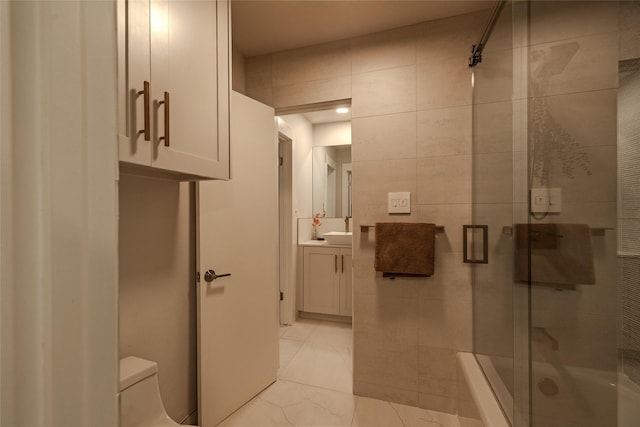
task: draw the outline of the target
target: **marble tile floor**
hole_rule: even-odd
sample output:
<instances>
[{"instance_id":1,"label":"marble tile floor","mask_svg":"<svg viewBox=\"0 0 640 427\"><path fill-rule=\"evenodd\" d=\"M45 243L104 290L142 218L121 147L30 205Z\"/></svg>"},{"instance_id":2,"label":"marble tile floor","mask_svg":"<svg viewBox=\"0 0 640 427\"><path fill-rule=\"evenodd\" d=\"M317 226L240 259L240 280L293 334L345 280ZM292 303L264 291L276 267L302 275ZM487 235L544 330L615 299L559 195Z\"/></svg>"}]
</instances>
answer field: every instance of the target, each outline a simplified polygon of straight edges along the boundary
<instances>
[{"instance_id":1,"label":"marble tile floor","mask_svg":"<svg viewBox=\"0 0 640 427\"><path fill-rule=\"evenodd\" d=\"M280 367L277 381L221 423L218 427L298 427L311 426L334 427L460 427L457 418L451 415L379 400L352 395L352 335L351 324L299 318L295 325L280 327Z\"/></svg>"}]
</instances>

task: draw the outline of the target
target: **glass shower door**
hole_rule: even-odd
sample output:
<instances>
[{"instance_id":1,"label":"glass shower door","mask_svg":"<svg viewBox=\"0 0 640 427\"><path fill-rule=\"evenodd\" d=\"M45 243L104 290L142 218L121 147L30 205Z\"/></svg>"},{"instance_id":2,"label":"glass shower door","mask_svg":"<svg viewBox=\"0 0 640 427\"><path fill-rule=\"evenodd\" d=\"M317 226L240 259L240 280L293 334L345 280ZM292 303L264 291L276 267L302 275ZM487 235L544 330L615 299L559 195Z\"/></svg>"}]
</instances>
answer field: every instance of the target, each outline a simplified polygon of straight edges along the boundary
<instances>
[{"instance_id":1,"label":"glass shower door","mask_svg":"<svg viewBox=\"0 0 640 427\"><path fill-rule=\"evenodd\" d=\"M474 352L504 412L514 426L625 427L638 424L640 395L640 337L637 290L638 252L638 123L640 52L639 45L640 3L633 1L517 1L507 2L484 49L481 62L474 67L473 111L473 229L468 230L472 259L482 258L486 263L472 264Z\"/></svg>"},{"instance_id":2,"label":"glass shower door","mask_svg":"<svg viewBox=\"0 0 640 427\"><path fill-rule=\"evenodd\" d=\"M517 281L514 273L515 223L527 223L526 212L527 193L526 180L526 140L522 140L523 128L519 125L523 112L521 95L514 70L519 63L521 54L513 21L514 5L506 1L482 53L482 61L473 68L473 195L472 218L475 229L466 230L472 254L470 258L476 260L472 267L474 353L506 416L514 426L526 425L527 413L527 399L526 388L528 384L527 363L527 283ZM523 304L522 310L514 310L514 304ZM525 313L520 319L517 313Z\"/></svg>"}]
</instances>

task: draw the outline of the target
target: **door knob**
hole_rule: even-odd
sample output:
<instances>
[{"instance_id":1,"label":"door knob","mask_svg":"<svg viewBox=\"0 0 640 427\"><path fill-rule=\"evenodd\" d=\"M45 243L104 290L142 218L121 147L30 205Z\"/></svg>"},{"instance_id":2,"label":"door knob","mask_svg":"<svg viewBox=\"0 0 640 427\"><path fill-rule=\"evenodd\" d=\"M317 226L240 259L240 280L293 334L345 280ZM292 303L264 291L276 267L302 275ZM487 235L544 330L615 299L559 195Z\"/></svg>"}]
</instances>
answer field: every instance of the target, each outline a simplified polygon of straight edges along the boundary
<instances>
[{"instance_id":1,"label":"door knob","mask_svg":"<svg viewBox=\"0 0 640 427\"><path fill-rule=\"evenodd\" d=\"M214 270L210 269L205 272L204 277L205 281L207 282L211 282L221 277L231 276L231 274L230 273L217 275Z\"/></svg>"}]
</instances>

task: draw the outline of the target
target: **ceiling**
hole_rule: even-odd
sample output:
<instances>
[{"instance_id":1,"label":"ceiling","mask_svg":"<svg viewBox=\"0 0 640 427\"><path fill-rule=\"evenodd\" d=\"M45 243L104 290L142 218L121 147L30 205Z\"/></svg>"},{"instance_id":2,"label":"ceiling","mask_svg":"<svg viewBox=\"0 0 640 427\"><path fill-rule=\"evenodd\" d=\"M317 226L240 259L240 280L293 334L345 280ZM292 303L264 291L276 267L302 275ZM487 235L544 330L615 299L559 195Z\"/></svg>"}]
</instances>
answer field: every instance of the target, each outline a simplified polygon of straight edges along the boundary
<instances>
[{"instance_id":1,"label":"ceiling","mask_svg":"<svg viewBox=\"0 0 640 427\"><path fill-rule=\"evenodd\" d=\"M491 8L496 0L470 0L330 0L232 0L232 22L234 47L246 57L253 56L350 38L426 21L438 19Z\"/></svg>"}]
</instances>

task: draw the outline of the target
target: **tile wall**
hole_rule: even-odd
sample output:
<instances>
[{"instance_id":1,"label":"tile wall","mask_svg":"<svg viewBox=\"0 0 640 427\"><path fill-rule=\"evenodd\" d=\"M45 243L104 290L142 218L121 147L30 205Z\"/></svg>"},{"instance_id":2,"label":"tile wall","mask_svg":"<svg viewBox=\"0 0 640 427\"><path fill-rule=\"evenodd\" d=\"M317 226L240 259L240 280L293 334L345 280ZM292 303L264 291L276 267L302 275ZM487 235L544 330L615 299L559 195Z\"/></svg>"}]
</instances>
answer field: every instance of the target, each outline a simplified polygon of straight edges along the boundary
<instances>
[{"instance_id":1,"label":"tile wall","mask_svg":"<svg viewBox=\"0 0 640 427\"><path fill-rule=\"evenodd\" d=\"M456 351L471 351L472 343L470 270L462 261L461 226L471 219L471 72L467 64L471 45L479 35L487 19L489 10L348 40L246 59L246 95L277 108L352 97L352 125L354 246L354 394L451 413L455 412L456 393ZM431 278L386 280L374 271L374 232L360 232L359 225L382 221L431 222L446 226L446 233L437 236L435 274ZM386 211L388 191L409 191L413 194L411 214L391 217Z\"/></svg>"}]
</instances>

